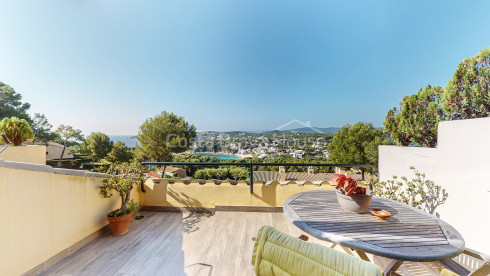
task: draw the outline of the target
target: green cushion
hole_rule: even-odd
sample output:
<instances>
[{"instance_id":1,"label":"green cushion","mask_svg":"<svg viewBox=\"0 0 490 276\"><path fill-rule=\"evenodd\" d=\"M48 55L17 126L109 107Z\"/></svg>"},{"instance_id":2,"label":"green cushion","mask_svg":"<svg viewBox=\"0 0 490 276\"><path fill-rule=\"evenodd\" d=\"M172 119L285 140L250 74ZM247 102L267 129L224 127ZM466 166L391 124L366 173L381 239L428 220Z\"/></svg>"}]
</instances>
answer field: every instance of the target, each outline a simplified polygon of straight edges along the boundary
<instances>
[{"instance_id":1,"label":"green cushion","mask_svg":"<svg viewBox=\"0 0 490 276\"><path fill-rule=\"evenodd\" d=\"M460 276L460 275L453 272L445 268L441 267L438 268L438 269L440 273L440 276Z\"/></svg>"},{"instance_id":2,"label":"green cushion","mask_svg":"<svg viewBox=\"0 0 490 276\"><path fill-rule=\"evenodd\" d=\"M252 263L254 267L256 274L260 276L277 275L333 275L331 276L350 275L382 276L383 272L374 264L329 248L316 244L306 242L288 235L277 230L270 226L264 226L259 229L254 248Z\"/></svg>"}]
</instances>

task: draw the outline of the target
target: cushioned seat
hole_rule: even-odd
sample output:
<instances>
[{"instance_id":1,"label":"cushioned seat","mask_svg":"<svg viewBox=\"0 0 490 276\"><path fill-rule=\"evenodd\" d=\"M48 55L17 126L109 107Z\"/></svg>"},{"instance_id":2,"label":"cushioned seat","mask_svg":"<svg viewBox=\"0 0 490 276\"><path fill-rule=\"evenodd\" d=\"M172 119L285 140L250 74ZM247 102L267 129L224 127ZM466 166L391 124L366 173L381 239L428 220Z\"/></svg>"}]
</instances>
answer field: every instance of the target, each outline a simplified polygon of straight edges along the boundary
<instances>
[{"instance_id":1,"label":"cushioned seat","mask_svg":"<svg viewBox=\"0 0 490 276\"><path fill-rule=\"evenodd\" d=\"M288 235L277 230L270 226L264 226L259 229L254 248L252 262L256 274L261 276L276 275L330 275L335 276L346 275L359 276L357 275L374 276L380 276L385 274L374 264L329 248L316 244L306 242Z\"/></svg>"}]
</instances>

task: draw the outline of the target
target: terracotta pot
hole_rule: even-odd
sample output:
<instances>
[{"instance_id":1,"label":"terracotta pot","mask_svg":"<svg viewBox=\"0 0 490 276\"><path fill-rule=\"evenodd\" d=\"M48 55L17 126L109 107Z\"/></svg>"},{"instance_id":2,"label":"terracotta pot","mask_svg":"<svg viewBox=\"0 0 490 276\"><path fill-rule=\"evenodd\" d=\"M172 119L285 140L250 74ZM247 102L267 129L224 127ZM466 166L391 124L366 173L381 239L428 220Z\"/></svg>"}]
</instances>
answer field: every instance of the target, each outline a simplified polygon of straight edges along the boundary
<instances>
[{"instance_id":1,"label":"terracotta pot","mask_svg":"<svg viewBox=\"0 0 490 276\"><path fill-rule=\"evenodd\" d=\"M132 215L134 213L130 213L126 215L119 217L111 217L107 216L107 220L109 223L111 230L112 235L117 235L115 236L123 235L128 232Z\"/></svg>"},{"instance_id":2,"label":"terracotta pot","mask_svg":"<svg viewBox=\"0 0 490 276\"><path fill-rule=\"evenodd\" d=\"M337 197L339 204L345 211L357 213L366 213L369 209L370 203L372 199L373 193L365 194L364 195L360 194L352 194L348 196L338 191L337 192Z\"/></svg>"}]
</instances>

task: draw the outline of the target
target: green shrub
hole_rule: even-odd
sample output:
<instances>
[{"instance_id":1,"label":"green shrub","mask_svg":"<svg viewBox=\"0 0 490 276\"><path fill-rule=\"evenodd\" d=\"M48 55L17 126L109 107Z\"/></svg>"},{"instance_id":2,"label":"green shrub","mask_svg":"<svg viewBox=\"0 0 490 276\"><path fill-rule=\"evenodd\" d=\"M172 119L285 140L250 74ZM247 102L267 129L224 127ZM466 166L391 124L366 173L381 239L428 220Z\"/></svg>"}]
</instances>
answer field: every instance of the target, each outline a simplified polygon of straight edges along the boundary
<instances>
[{"instance_id":1,"label":"green shrub","mask_svg":"<svg viewBox=\"0 0 490 276\"><path fill-rule=\"evenodd\" d=\"M6 134L8 141L15 146L19 146L23 143L27 141L31 141L34 139L34 135L28 123L25 119L20 119L16 117L12 117L10 118L5 118L0 121L0 131ZM4 141L1 137L0 141Z\"/></svg>"}]
</instances>

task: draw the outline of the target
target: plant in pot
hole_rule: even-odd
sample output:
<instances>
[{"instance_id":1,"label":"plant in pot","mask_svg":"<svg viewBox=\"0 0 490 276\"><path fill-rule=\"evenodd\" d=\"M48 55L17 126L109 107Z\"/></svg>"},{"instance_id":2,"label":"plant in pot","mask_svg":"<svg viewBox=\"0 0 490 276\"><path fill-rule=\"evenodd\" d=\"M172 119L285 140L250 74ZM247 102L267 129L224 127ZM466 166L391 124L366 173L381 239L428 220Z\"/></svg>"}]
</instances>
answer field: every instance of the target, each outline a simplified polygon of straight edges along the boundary
<instances>
[{"instance_id":1,"label":"plant in pot","mask_svg":"<svg viewBox=\"0 0 490 276\"><path fill-rule=\"evenodd\" d=\"M112 195L112 191L117 192L121 198L121 207L107 214L107 219L110 225L111 231L113 235L124 235L128 231L132 214L138 211L138 204L132 200L130 200L130 195L134 186L137 185L143 181L145 170L143 166L136 162L124 163L114 166L113 173L110 177L104 180L103 185L99 187L101 195L105 198L110 198Z\"/></svg>"},{"instance_id":2,"label":"plant in pot","mask_svg":"<svg viewBox=\"0 0 490 276\"><path fill-rule=\"evenodd\" d=\"M332 179L332 183L336 186L337 192L337 197L339 204L345 211L357 213L366 213L369 209L373 194L372 191L368 191L365 187L358 186L358 180L340 174L336 174Z\"/></svg>"},{"instance_id":3,"label":"plant in pot","mask_svg":"<svg viewBox=\"0 0 490 276\"><path fill-rule=\"evenodd\" d=\"M0 137L0 142L10 143L14 146L18 146L22 145L25 141L31 141L34 139L34 135L28 123L25 119L20 119L16 117L10 117L12 118L5 117L0 122L0 132L5 134L8 141L2 141L5 140Z\"/></svg>"}]
</instances>

